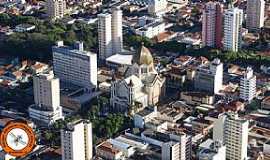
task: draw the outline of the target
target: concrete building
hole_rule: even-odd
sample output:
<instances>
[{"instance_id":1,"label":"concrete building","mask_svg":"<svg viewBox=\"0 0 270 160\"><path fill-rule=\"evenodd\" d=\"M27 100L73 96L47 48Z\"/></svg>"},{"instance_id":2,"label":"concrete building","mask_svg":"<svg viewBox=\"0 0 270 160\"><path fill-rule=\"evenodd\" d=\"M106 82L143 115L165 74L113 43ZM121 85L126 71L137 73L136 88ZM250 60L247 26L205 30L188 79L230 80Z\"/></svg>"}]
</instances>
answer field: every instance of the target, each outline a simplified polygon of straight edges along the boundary
<instances>
[{"instance_id":1,"label":"concrete building","mask_svg":"<svg viewBox=\"0 0 270 160\"><path fill-rule=\"evenodd\" d=\"M225 144L226 148L226 159L235 160L246 160L247 158L248 137L248 131L249 133L248 127L249 123L247 120L239 118L238 114L230 112L218 116L220 117L218 117L217 121L216 119L214 123L213 135L213 139L214 141L218 141Z\"/></svg>"},{"instance_id":2,"label":"concrete building","mask_svg":"<svg viewBox=\"0 0 270 160\"><path fill-rule=\"evenodd\" d=\"M209 139L202 143L201 142L200 148L198 153L197 156L199 160L226 160L226 146L217 141L214 141L210 139ZM203 147L201 147L202 144Z\"/></svg>"},{"instance_id":3,"label":"concrete building","mask_svg":"<svg viewBox=\"0 0 270 160\"><path fill-rule=\"evenodd\" d=\"M167 0L149 0L148 5L148 13L151 15L157 16L163 14L161 13L165 13L167 8Z\"/></svg>"},{"instance_id":4,"label":"concrete building","mask_svg":"<svg viewBox=\"0 0 270 160\"><path fill-rule=\"evenodd\" d=\"M221 63L219 59L215 59L208 65L204 66L200 66L197 70L197 72L195 76L194 85L195 89L199 89L198 90L210 92L212 95L213 93L215 94L219 92L222 88L223 84L223 63Z\"/></svg>"},{"instance_id":5,"label":"concrete building","mask_svg":"<svg viewBox=\"0 0 270 160\"><path fill-rule=\"evenodd\" d=\"M106 59L114 54L119 53L122 51L123 46L122 27L122 12L119 8L115 8L113 9L112 10L112 14L106 13L98 14L98 32L99 52L99 59L105 61Z\"/></svg>"},{"instance_id":6,"label":"concrete building","mask_svg":"<svg viewBox=\"0 0 270 160\"><path fill-rule=\"evenodd\" d=\"M241 48L242 38L242 33L241 35L243 16L243 10L236 8L230 8L225 11L224 20L224 40L223 38L224 44L223 43L224 50L227 50L236 52Z\"/></svg>"},{"instance_id":7,"label":"concrete building","mask_svg":"<svg viewBox=\"0 0 270 160\"><path fill-rule=\"evenodd\" d=\"M126 69L124 73L125 79L118 80L114 78L111 85L111 95L110 102L114 109L120 111L127 111L128 107L134 105L137 103L141 105L141 107L145 107L149 105L154 105L159 102L161 96L164 94L165 78L160 77L160 76L155 69L153 63L154 61L150 51L146 47L142 46L133 57L132 62L133 64Z\"/></svg>"},{"instance_id":8,"label":"concrete building","mask_svg":"<svg viewBox=\"0 0 270 160\"><path fill-rule=\"evenodd\" d=\"M261 102L261 109L268 110L270 110L270 96L266 96Z\"/></svg>"},{"instance_id":9,"label":"concrete building","mask_svg":"<svg viewBox=\"0 0 270 160\"><path fill-rule=\"evenodd\" d=\"M206 46L220 48L222 47L222 23L223 7L219 2L215 2L209 1L211 2L206 3L203 13L202 28L202 38L203 46Z\"/></svg>"},{"instance_id":10,"label":"concrete building","mask_svg":"<svg viewBox=\"0 0 270 160\"><path fill-rule=\"evenodd\" d=\"M123 152L120 150L114 147L110 142L106 141L96 146L96 156L106 159L111 160L118 160L123 159L124 155L123 157Z\"/></svg>"},{"instance_id":11,"label":"concrete building","mask_svg":"<svg viewBox=\"0 0 270 160\"><path fill-rule=\"evenodd\" d=\"M193 91L195 92L181 92L180 95L181 100L184 100L187 104L192 105L196 105L205 104L210 105L214 104L214 98L215 98L213 94L210 94L206 92L199 92Z\"/></svg>"},{"instance_id":12,"label":"concrete building","mask_svg":"<svg viewBox=\"0 0 270 160\"><path fill-rule=\"evenodd\" d=\"M166 26L164 22L159 21L155 21L155 22L144 25L142 27L135 29L135 33L138 35L143 36L149 38L153 38L158 35L165 32Z\"/></svg>"},{"instance_id":13,"label":"concrete building","mask_svg":"<svg viewBox=\"0 0 270 160\"><path fill-rule=\"evenodd\" d=\"M112 19L110 14L108 13L104 13L102 14L98 14L98 34L99 52L99 59L104 60L109 57L112 56L113 52L112 47L112 40L111 23Z\"/></svg>"},{"instance_id":14,"label":"concrete building","mask_svg":"<svg viewBox=\"0 0 270 160\"><path fill-rule=\"evenodd\" d=\"M191 160L192 141L191 136L186 134L182 132L174 133L165 133L148 130L146 130L141 134L141 138L147 143L155 145L161 147L161 154L162 160Z\"/></svg>"},{"instance_id":15,"label":"concrete building","mask_svg":"<svg viewBox=\"0 0 270 160\"><path fill-rule=\"evenodd\" d=\"M61 18L65 15L66 5L66 1L64 0L48 0L46 1L47 11L47 15L51 20L55 20Z\"/></svg>"},{"instance_id":16,"label":"concrete building","mask_svg":"<svg viewBox=\"0 0 270 160\"><path fill-rule=\"evenodd\" d=\"M97 84L97 55L93 53L84 50L83 43L81 42L77 42L72 46L64 46L63 41L59 41L56 45L52 47L53 57L53 69L55 74L60 78L61 82L64 82L68 84L74 84L85 88L89 90L96 88Z\"/></svg>"},{"instance_id":17,"label":"concrete building","mask_svg":"<svg viewBox=\"0 0 270 160\"><path fill-rule=\"evenodd\" d=\"M118 8L114 8L112 11L112 49L114 54L117 53L118 53L122 52L123 46L123 42L122 25L122 10Z\"/></svg>"},{"instance_id":18,"label":"concrete building","mask_svg":"<svg viewBox=\"0 0 270 160\"><path fill-rule=\"evenodd\" d=\"M179 142L171 141L169 142L167 142L162 145L162 160L180 160L180 156L179 152L180 146Z\"/></svg>"},{"instance_id":19,"label":"concrete building","mask_svg":"<svg viewBox=\"0 0 270 160\"><path fill-rule=\"evenodd\" d=\"M62 156L62 160L91 160L93 156L92 128L92 124L89 122L85 120L80 120L67 124L66 128L62 129L61 132L61 136Z\"/></svg>"},{"instance_id":20,"label":"concrete building","mask_svg":"<svg viewBox=\"0 0 270 160\"><path fill-rule=\"evenodd\" d=\"M29 32L35 30L36 26L35 25L25 24L20 24L15 27L15 31L18 32L22 33L25 32Z\"/></svg>"},{"instance_id":21,"label":"concrete building","mask_svg":"<svg viewBox=\"0 0 270 160\"><path fill-rule=\"evenodd\" d=\"M34 94L34 98L35 104L30 106L29 109L29 117L31 118L38 123L42 125L43 124L49 125L50 124L57 120L62 118L62 108L60 105L60 94L59 79L54 77L54 75L52 71L48 73L41 73L36 76L33 78Z\"/></svg>"},{"instance_id":22,"label":"concrete building","mask_svg":"<svg viewBox=\"0 0 270 160\"><path fill-rule=\"evenodd\" d=\"M246 19L247 27L249 31L259 31L264 25L264 19L265 5L265 1L263 0L247 0L247 15Z\"/></svg>"},{"instance_id":23,"label":"concrete building","mask_svg":"<svg viewBox=\"0 0 270 160\"><path fill-rule=\"evenodd\" d=\"M243 76L240 81L240 98L246 101L251 102L251 99L252 101L254 97L255 99L256 93L256 75L253 74L253 69L251 67L247 67L247 68Z\"/></svg>"}]
</instances>

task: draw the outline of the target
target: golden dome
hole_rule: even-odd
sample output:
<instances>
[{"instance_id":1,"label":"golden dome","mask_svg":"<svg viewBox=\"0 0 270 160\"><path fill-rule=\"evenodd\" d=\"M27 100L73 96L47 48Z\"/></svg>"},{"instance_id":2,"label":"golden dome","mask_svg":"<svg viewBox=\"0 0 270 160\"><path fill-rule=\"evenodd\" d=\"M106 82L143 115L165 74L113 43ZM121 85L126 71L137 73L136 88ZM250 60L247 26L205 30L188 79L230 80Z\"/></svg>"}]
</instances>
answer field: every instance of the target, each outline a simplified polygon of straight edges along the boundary
<instances>
[{"instance_id":1,"label":"golden dome","mask_svg":"<svg viewBox=\"0 0 270 160\"><path fill-rule=\"evenodd\" d=\"M153 58L151 54L151 53L148 48L147 48L142 44L141 48L138 51L133 57L133 58L132 62L134 63L138 63L136 64L140 65L144 64L149 65L153 63Z\"/></svg>"}]
</instances>

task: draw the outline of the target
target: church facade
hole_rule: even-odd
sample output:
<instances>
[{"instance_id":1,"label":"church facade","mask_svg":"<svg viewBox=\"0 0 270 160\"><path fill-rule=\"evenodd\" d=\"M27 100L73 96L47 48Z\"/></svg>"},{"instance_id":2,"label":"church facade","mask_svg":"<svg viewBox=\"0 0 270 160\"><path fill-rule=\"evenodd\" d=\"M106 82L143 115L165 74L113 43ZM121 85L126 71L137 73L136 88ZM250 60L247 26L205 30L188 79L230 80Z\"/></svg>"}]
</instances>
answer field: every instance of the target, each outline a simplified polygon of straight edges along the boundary
<instances>
[{"instance_id":1,"label":"church facade","mask_svg":"<svg viewBox=\"0 0 270 160\"><path fill-rule=\"evenodd\" d=\"M111 86L111 96L110 103L114 110L121 111L127 111L129 106L135 105L135 103L139 103L143 107L157 104L162 96L164 95L165 91L165 78L160 76L157 72L154 67L153 58L150 52L147 48L142 45L138 52L133 56L132 65L126 69L124 78L119 80L113 80Z\"/></svg>"}]
</instances>

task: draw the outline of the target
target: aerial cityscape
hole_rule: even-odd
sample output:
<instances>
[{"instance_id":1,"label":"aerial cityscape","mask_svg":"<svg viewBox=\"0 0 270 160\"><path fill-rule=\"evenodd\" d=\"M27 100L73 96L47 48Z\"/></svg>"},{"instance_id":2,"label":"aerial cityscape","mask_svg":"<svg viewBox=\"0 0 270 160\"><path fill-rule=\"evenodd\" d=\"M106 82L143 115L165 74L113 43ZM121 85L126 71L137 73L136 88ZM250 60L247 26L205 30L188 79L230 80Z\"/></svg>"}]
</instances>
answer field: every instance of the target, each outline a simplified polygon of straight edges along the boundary
<instances>
[{"instance_id":1,"label":"aerial cityscape","mask_svg":"<svg viewBox=\"0 0 270 160\"><path fill-rule=\"evenodd\" d=\"M270 0L64 0L0 0L0 160L270 160Z\"/></svg>"}]
</instances>

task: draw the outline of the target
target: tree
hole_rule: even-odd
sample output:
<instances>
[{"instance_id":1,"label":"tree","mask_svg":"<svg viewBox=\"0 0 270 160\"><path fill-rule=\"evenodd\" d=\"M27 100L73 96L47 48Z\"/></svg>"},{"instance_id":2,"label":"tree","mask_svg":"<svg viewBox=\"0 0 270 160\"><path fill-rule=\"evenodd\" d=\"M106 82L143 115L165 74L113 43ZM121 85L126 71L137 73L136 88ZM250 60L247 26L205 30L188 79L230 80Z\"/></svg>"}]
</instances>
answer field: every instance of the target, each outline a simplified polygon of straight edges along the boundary
<instances>
[{"instance_id":1,"label":"tree","mask_svg":"<svg viewBox=\"0 0 270 160\"><path fill-rule=\"evenodd\" d=\"M11 18L8 14L3 13L1 14L0 15L0 23L1 25L6 26L10 24Z\"/></svg>"},{"instance_id":2,"label":"tree","mask_svg":"<svg viewBox=\"0 0 270 160\"><path fill-rule=\"evenodd\" d=\"M124 116L121 114L109 114L106 120L105 121L106 132L108 137L110 137L114 135L116 133L121 130L124 123Z\"/></svg>"},{"instance_id":3,"label":"tree","mask_svg":"<svg viewBox=\"0 0 270 160\"><path fill-rule=\"evenodd\" d=\"M142 45L140 44L144 43L145 46L148 47L152 46L152 42L149 38L141 36L135 35L129 35L124 37L124 42L128 44L127 45L131 46L132 47L136 47L136 48L140 46Z\"/></svg>"},{"instance_id":4,"label":"tree","mask_svg":"<svg viewBox=\"0 0 270 160\"><path fill-rule=\"evenodd\" d=\"M182 53L185 51L186 47L186 45L182 43L180 43L176 41L168 41L164 42L158 43L153 46L153 48L162 53L167 52L175 52L173 53L181 52L179 53L183 52Z\"/></svg>"}]
</instances>

